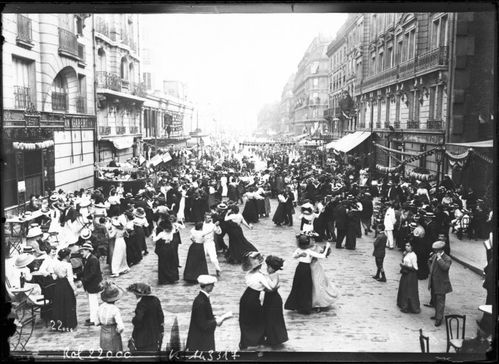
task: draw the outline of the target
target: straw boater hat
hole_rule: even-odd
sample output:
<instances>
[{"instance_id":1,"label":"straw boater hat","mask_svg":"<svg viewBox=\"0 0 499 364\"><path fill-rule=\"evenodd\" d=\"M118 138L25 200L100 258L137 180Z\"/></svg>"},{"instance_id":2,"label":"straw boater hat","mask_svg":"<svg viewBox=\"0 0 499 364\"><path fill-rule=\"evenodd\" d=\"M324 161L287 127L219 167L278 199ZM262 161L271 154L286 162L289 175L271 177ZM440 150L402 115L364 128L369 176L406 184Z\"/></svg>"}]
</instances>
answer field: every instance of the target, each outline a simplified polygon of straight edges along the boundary
<instances>
[{"instance_id":1,"label":"straw boater hat","mask_svg":"<svg viewBox=\"0 0 499 364\"><path fill-rule=\"evenodd\" d=\"M58 200L59 196L60 195L54 194L52 194L49 198L51 202L54 202Z\"/></svg>"},{"instance_id":2,"label":"straw boater hat","mask_svg":"<svg viewBox=\"0 0 499 364\"><path fill-rule=\"evenodd\" d=\"M221 203L217 205L217 208L221 210L225 210L229 207L224 203Z\"/></svg>"},{"instance_id":3,"label":"straw boater hat","mask_svg":"<svg viewBox=\"0 0 499 364\"><path fill-rule=\"evenodd\" d=\"M33 253L35 252L33 247L31 246L24 246L23 249L23 253L31 254L35 254Z\"/></svg>"},{"instance_id":4,"label":"straw boater hat","mask_svg":"<svg viewBox=\"0 0 499 364\"><path fill-rule=\"evenodd\" d=\"M432 244L432 249L439 250L444 249L445 245L445 242L441 241L437 241Z\"/></svg>"},{"instance_id":5,"label":"straw boater hat","mask_svg":"<svg viewBox=\"0 0 499 364\"><path fill-rule=\"evenodd\" d=\"M40 211L42 214L46 214L45 215L50 213L51 212L49 208L47 207L49 206L43 206Z\"/></svg>"},{"instance_id":6,"label":"straw boater hat","mask_svg":"<svg viewBox=\"0 0 499 364\"><path fill-rule=\"evenodd\" d=\"M103 285L104 289L101 293L101 297L102 301L109 303L112 303L120 299L124 293L122 289L114 283L113 282L105 281Z\"/></svg>"},{"instance_id":7,"label":"straw boater hat","mask_svg":"<svg viewBox=\"0 0 499 364\"><path fill-rule=\"evenodd\" d=\"M26 237L28 239L32 239L37 238L43 235L43 233L41 229L39 224L38 224L35 223L30 225L30 228Z\"/></svg>"},{"instance_id":8,"label":"straw boater hat","mask_svg":"<svg viewBox=\"0 0 499 364\"><path fill-rule=\"evenodd\" d=\"M23 254L18 255L15 261L15 266L18 268L24 268L34 261L35 257L33 255L25 253L21 253Z\"/></svg>"},{"instance_id":9,"label":"straw boater hat","mask_svg":"<svg viewBox=\"0 0 499 364\"><path fill-rule=\"evenodd\" d=\"M151 288L148 284L142 283L133 283L127 288L127 292L128 291L135 294L139 296L146 296L151 294Z\"/></svg>"},{"instance_id":10,"label":"straw boater hat","mask_svg":"<svg viewBox=\"0 0 499 364\"><path fill-rule=\"evenodd\" d=\"M90 241L86 241L78 250L79 251L83 250L87 250L91 252L94 250L92 246Z\"/></svg>"},{"instance_id":11,"label":"straw boater hat","mask_svg":"<svg viewBox=\"0 0 499 364\"><path fill-rule=\"evenodd\" d=\"M217 282L217 278L213 276L209 275L199 275L197 279L198 283L203 286L207 285L214 284Z\"/></svg>"},{"instance_id":12,"label":"straw boater hat","mask_svg":"<svg viewBox=\"0 0 499 364\"><path fill-rule=\"evenodd\" d=\"M140 218L144 218L146 215L144 209L142 207L138 207L133 213L136 217Z\"/></svg>"},{"instance_id":13,"label":"straw boater hat","mask_svg":"<svg viewBox=\"0 0 499 364\"><path fill-rule=\"evenodd\" d=\"M90 229L86 228L83 228L80 232L80 237L85 240L87 240L91 237L92 233Z\"/></svg>"},{"instance_id":14,"label":"straw boater hat","mask_svg":"<svg viewBox=\"0 0 499 364\"><path fill-rule=\"evenodd\" d=\"M259 266L261 266L264 260L260 252L249 252L244 256L242 266L243 271L249 271Z\"/></svg>"}]
</instances>

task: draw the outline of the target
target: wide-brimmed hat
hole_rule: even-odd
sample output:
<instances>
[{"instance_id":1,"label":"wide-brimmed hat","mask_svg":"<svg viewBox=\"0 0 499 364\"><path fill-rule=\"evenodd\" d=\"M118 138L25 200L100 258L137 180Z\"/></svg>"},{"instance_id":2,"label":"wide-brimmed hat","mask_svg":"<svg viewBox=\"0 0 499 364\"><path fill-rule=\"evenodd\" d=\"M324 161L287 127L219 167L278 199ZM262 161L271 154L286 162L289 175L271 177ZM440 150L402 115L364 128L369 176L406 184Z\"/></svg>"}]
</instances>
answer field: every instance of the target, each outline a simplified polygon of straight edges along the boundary
<instances>
[{"instance_id":1,"label":"wide-brimmed hat","mask_svg":"<svg viewBox=\"0 0 499 364\"><path fill-rule=\"evenodd\" d=\"M49 206L43 206L40 211L43 214L47 214L51 212L51 210L47 207Z\"/></svg>"},{"instance_id":2,"label":"wide-brimmed hat","mask_svg":"<svg viewBox=\"0 0 499 364\"><path fill-rule=\"evenodd\" d=\"M145 217L146 215L145 211L144 210L142 207L138 207L138 209L137 207L133 213L136 217L141 218Z\"/></svg>"},{"instance_id":3,"label":"wide-brimmed hat","mask_svg":"<svg viewBox=\"0 0 499 364\"><path fill-rule=\"evenodd\" d=\"M199 275L197 279L198 283L201 285L205 285L214 284L217 282L217 278L213 276L209 275Z\"/></svg>"},{"instance_id":4,"label":"wide-brimmed hat","mask_svg":"<svg viewBox=\"0 0 499 364\"><path fill-rule=\"evenodd\" d=\"M34 254L35 251L33 247L29 245L28 246L24 246L23 249L23 253L32 254Z\"/></svg>"},{"instance_id":5,"label":"wide-brimmed hat","mask_svg":"<svg viewBox=\"0 0 499 364\"><path fill-rule=\"evenodd\" d=\"M30 228L26 237L28 239L35 238L39 237L43 235L43 233L39 225L40 224L32 224L31 223Z\"/></svg>"},{"instance_id":6,"label":"wide-brimmed hat","mask_svg":"<svg viewBox=\"0 0 499 364\"><path fill-rule=\"evenodd\" d=\"M52 194L49 198L50 201L54 202L58 200L59 199L59 195L57 194Z\"/></svg>"},{"instance_id":7,"label":"wide-brimmed hat","mask_svg":"<svg viewBox=\"0 0 499 364\"><path fill-rule=\"evenodd\" d=\"M262 264L264 260L260 252L249 252L244 256L242 266L243 271L249 271L254 269Z\"/></svg>"},{"instance_id":8,"label":"wide-brimmed hat","mask_svg":"<svg viewBox=\"0 0 499 364\"><path fill-rule=\"evenodd\" d=\"M425 215L425 217L434 218L435 218L435 214L432 212L426 212Z\"/></svg>"},{"instance_id":9,"label":"wide-brimmed hat","mask_svg":"<svg viewBox=\"0 0 499 364\"><path fill-rule=\"evenodd\" d=\"M432 244L432 249L441 250L439 249L444 249L445 245L445 242L441 241L437 241Z\"/></svg>"},{"instance_id":10,"label":"wide-brimmed hat","mask_svg":"<svg viewBox=\"0 0 499 364\"><path fill-rule=\"evenodd\" d=\"M102 301L109 303L115 302L121 298L124 292L122 288L121 288L113 282L105 281L103 285L104 289L101 293L101 297Z\"/></svg>"},{"instance_id":11,"label":"wide-brimmed hat","mask_svg":"<svg viewBox=\"0 0 499 364\"><path fill-rule=\"evenodd\" d=\"M409 224L410 228L416 228L418 226L417 223L413 222L412 222Z\"/></svg>"},{"instance_id":12,"label":"wide-brimmed hat","mask_svg":"<svg viewBox=\"0 0 499 364\"><path fill-rule=\"evenodd\" d=\"M25 253L20 253L22 254L18 255L15 261L15 266L18 268L24 268L28 265L33 262L35 258L33 255Z\"/></svg>"},{"instance_id":13,"label":"wide-brimmed hat","mask_svg":"<svg viewBox=\"0 0 499 364\"><path fill-rule=\"evenodd\" d=\"M221 203L217 205L217 208L221 210L224 210L228 208L228 207L225 203Z\"/></svg>"},{"instance_id":14,"label":"wide-brimmed hat","mask_svg":"<svg viewBox=\"0 0 499 364\"><path fill-rule=\"evenodd\" d=\"M92 233L90 229L86 228L83 228L80 232L80 237L85 240L87 240L91 237Z\"/></svg>"},{"instance_id":15,"label":"wide-brimmed hat","mask_svg":"<svg viewBox=\"0 0 499 364\"><path fill-rule=\"evenodd\" d=\"M87 250L91 252L94 250L92 245L91 242L87 241L77 250L79 251L83 250Z\"/></svg>"},{"instance_id":16,"label":"wide-brimmed hat","mask_svg":"<svg viewBox=\"0 0 499 364\"><path fill-rule=\"evenodd\" d=\"M143 283L132 283L127 289L127 291L131 292L137 295L142 296L150 295L151 293L151 286L147 284Z\"/></svg>"},{"instance_id":17,"label":"wide-brimmed hat","mask_svg":"<svg viewBox=\"0 0 499 364\"><path fill-rule=\"evenodd\" d=\"M133 197L132 193L129 192L125 194L125 197L128 198L132 198Z\"/></svg>"}]
</instances>

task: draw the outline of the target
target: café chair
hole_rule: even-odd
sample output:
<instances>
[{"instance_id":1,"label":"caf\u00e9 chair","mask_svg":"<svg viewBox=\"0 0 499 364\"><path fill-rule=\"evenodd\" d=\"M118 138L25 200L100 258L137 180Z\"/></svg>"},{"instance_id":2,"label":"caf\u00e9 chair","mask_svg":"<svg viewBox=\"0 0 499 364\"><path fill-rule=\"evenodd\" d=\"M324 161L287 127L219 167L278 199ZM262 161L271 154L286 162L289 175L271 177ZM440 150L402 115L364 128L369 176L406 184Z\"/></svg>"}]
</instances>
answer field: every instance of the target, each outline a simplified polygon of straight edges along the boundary
<instances>
[{"instance_id":1,"label":"caf\u00e9 chair","mask_svg":"<svg viewBox=\"0 0 499 364\"><path fill-rule=\"evenodd\" d=\"M424 336L423 333L422 329L419 329L420 334L419 336L419 340L422 354L423 353L429 353L429 338L428 336Z\"/></svg>"},{"instance_id":2,"label":"caf\u00e9 chair","mask_svg":"<svg viewBox=\"0 0 499 364\"><path fill-rule=\"evenodd\" d=\"M451 315L445 315L446 330L447 336L447 354L452 346L456 352L460 351L462 347L465 335L465 331L466 315L461 315L453 314Z\"/></svg>"}]
</instances>

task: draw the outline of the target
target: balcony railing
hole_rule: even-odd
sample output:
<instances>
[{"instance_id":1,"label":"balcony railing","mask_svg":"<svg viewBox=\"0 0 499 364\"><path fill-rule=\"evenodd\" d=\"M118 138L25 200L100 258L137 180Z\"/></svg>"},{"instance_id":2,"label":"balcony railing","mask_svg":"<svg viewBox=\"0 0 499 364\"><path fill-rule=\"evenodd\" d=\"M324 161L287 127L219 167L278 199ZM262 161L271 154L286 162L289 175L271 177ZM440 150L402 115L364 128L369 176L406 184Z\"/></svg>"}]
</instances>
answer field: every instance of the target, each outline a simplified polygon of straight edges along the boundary
<instances>
[{"instance_id":1,"label":"balcony railing","mask_svg":"<svg viewBox=\"0 0 499 364\"><path fill-rule=\"evenodd\" d=\"M80 61L84 62L86 61L85 54L85 46L81 44L78 43L78 56L80 60Z\"/></svg>"},{"instance_id":2,"label":"balcony railing","mask_svg":"<svg viewBox=\"0 0 499 364\"><path fill-rule=\"evenodd\" d=\"M116 126L116 134L121 135L126 133L126 127L124 126Z\"/></svg>"},{"instance_id":3,"label":"balcony railing","mask_svg":"<svg viewBox=\"0 0 499 364\"><path fill-rule=\"evenodd\" d=\"M411 59L406 61L400 64L398 72L399 78L403 78L409 75L415 71L414 66L415 68L415 58L413 58Z\"/></svg>"},{"instance_id":4,"label":"balcony railing","mask_svg":"<svg viewBox=\"0 0 499 364\"><path fill-rule=\"evenodd\" d=\"M396 80L398 75L398 67L396 66L375 74L366 78L363 82L363 87L369 88L370 87L377 84L382 83L386 83L391 82Z\"/></svg>"},{"instance_id":5,"label":"balcony railing","mask_svg":"<svg viewBox=\"0 0 499 364\"><path fill-rule=\"evenodd\" d=\"M78 44L76 35L69 31L63 28L59 28L59 52L76 57L78 57Z\"/></svg>"},{"instance_id":6,"label":"balcony railing","mask_svg":"<svg viewBox=\"0 0 499 364\"><path fill-rule=\"evenodd\" d=\"M96 17L95 30L99 33L109 38L114 41L115 39L115 33L111 31L111 27L105 22L105 20L100 17Z\"/></svg>"},{"instance_id":7,"label":"balcony railing","mask_svg":"<svg viewBox=\"0 0 499 364\"><path fill-rule=\"evenodd\" d=\"M427 123L427 129L442 129L443 125L443 124L442 120L428 120Z\"/></svg>"},{"instance_id":8,"label":"balcony railing","mask_svg":"<svg viewBox=\"0 0 499 364\"><path fill-rule=\"evenodd\" d=\"M420 124L419 120L407 120L407 128L410 129L418 129L420 128Z\"/></svg>"},{"instance_id":9,"label":"balcony railing","mask_svg":"<svg viewBox=\"0 0 499 364\"><path fill-rule=\"evenodd\" d=\"M102 71L98 72L96 72L96 79L98 87L110 89L116 91L120 91L121 93L121 81L120 77L116 74Z\"/></svg>"},{"instance_id":10,"label":"balcony railing","mask_svg":"<svg viewBox=\"0 0 499 364\"><path fill-rule=\"evenodd\" d=\"M109 126L100 126L99 129L99 134L102 135L110 135L111 133L111 127Z\"/></svg>"},{"instance_id":11,"label":"balcony railing","mask_svg":"<svg viewBox=\"0 0 499 364\"><path fill-rule=\"evenodd\" d=\"M389 121L385 121L384 124L384 128L389 128L390 124L390 122Z\"/></svg>"},{"instance_id":12,"label":"balcony railing","mask_svg":"<svg viewBox=\"0 0 499 364\"><path fill-rule=\"evenodd\" d=\"M139 129L138 126L130 126L129 129L130 134L137 134L139 133Z\"/></svg>"},{"instance_id":13,"label":"balcony railing","mask_svg":"<svg viewBox=\"0 0 499 364\"><path fill-rule=\"evenodd\" d=\"M77 113L86 113L86 98L83 96L78 96L76 99L76 109Z\"/></svg>"},{"instance_id":14,"label":"balcony railing","mask_svg":"<svg viewBox=\"0 0 499 364\"><path fill-rule=\"evenodd\" d=\"M19 86L14 86L14 92L15 108L18 109L25 109L29 106L31 101L30 96L30 89L29 87Z\"/></svg>"},{"instance_id":15,"label":"balcony railing","mask_svg":"<svg viewBox=\"0 0 499 364\"><path fill-rule=\"evenodd\" d=\"M444 66L448 64L448 46L442 46L420 55L417 56L416 65L416 71L424 70L429 69L435 66Z\"/></svg>"},{"instance_id":16,"label":"balcony railing","mask_svg":"<svg viewBox=\"0 0 499 364\"><path fill-rule=\"evenodd\" d=\"M20 42L24 43L28 43L28 44L32 42L32 23L31 19L27 17L20 14L18 14L17 17L17 41Z\"/></svg>"},{"instance_id":17,"label":"balcony railing","mask_svg":"<svg viewBox=\"0 0 499 364\"><path fill-rule=\"evenodd\" d=\"M57 111L67 111L68 102L67 101L67 95L66 93L52 92L52 110Z\"/></svg>"}]
</instances>

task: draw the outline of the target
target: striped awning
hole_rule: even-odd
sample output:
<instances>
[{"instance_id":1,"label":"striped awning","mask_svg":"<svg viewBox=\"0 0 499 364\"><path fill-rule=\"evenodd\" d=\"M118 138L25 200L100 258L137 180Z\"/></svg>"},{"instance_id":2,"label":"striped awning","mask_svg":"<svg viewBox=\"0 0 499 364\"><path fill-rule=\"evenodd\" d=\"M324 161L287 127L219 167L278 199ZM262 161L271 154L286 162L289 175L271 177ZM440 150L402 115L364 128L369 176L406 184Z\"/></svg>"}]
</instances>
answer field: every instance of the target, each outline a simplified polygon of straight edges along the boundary
<instances>
[{"instance_id":1,"label":"striped awning","mask_svg":"<svg viewBox=\"0 0 499 364\"><path fill-rule=\"evenodd\" d=\"M367 139L372 133L368 131L359 131L349 134L338 140L329 143L324 147L327 149L333 149L342 152L346 153L353 149L359 145Z\"/></svg>"}]
</instances>

